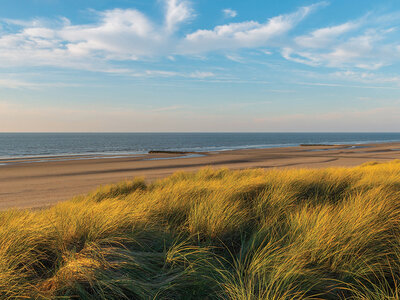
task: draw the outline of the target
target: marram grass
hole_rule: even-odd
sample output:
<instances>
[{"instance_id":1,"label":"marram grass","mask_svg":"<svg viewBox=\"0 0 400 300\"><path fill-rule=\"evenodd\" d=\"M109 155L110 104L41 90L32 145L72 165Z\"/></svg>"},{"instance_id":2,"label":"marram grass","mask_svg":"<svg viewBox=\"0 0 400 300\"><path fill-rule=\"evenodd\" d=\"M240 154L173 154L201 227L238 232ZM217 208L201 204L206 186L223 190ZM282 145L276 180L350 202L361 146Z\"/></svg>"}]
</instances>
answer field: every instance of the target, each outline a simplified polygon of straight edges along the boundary
<instances>
[{"instance_id":1,"label":"marram grass","mask_svg":"<svg viewBox=\"0 0 400 300\"><path fill-rule=\"evenodd\" d=\"M400 160L389 163L371 163L353 168L270 170L255 169L238 171L203 169L195 173L178 173L149 185L140 179L100 188L94 192L40 211L13 210L0 213L0 299L236 299L240 300L261 299L400 299Z\"/></svg>"}]
</instances>

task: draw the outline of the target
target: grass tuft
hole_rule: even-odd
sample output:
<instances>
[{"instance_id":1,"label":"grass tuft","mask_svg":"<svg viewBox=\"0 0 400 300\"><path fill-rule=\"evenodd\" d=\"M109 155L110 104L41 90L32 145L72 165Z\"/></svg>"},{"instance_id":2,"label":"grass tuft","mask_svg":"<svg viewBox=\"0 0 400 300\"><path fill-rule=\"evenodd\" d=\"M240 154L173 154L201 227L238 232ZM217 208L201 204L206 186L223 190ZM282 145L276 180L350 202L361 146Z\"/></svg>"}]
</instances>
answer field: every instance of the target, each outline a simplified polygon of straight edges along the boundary
<instances>
[{"instance_id":1,"label":"grass tuft","mask_svg":"<svg viewBox=\"0 0 400 300\"><path fill-rule=\"evenodd\" d=\"M387 163L369 163L353 168L270 170L253 169L237 171L207 168L191 173L180 172L149 185L141 178L99 188L91 193L43 210L11 210L0 213L0 299L236 299L240 300L261 299L400 299L400 160Z\"/></svg>"}]
</instances>

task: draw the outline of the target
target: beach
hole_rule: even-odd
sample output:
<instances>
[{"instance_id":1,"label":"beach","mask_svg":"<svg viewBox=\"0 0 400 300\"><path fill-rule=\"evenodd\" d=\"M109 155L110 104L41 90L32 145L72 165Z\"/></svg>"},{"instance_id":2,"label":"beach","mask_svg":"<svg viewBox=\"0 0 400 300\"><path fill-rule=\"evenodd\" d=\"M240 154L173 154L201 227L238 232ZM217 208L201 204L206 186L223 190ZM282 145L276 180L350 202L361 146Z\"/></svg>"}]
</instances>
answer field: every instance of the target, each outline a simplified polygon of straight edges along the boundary
<instances>
[{"instance_id":1,"label":"beach","mask_svg":"<svg viewBox=\"0 0 400 300\"><path fill-rule=\"evenodd\" d=\"M316 146L310 145L294 147L259 149L249 149L199 153L154 153L139 155L125 155L102 157L81 156L4 159L0 160L0 209L19 208L38 208L47 207L93 190L100 185L110 184L136 177L144 177L148 183L178 171L192 171L205 167L238 169L255 168L311 168L356 166L366 162L373 161L384 162L400 158L400 143L382 143L378 144Z\"/></svg>"}]
</instances>

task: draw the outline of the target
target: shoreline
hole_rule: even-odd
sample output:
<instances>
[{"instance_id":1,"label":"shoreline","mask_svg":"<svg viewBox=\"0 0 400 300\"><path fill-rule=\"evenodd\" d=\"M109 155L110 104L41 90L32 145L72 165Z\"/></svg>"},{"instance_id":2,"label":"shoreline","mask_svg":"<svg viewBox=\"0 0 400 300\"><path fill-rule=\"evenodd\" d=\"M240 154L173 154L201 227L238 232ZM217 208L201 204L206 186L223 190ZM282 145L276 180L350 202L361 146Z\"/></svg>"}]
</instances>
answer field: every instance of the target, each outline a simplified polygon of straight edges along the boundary
<instances>
[{"instance_id":1,"label":"shoreline","mask_svg":"<svg viewBox=\"0 0 400 300\"><path fill-rule=\"evenodd\" d=\"M211 153L223 153L231 151L256 150L297 148L298 147L308 149L306 148L325 147L337 147L330 150L338 150L344 148L365 148L373 145L400 144L400 141L379 141L377 142L361 142L349 143L345 142L332 144L326 143L317 144L315 143L287 144L287 146L283 145L272 145L265 147L257 147L257 145L248 147L240 146L236 148L215 150L188 151L172 150L150 150L146 152L136 152L128 153L130 152L100 153L78 153L56 154L52 155L50 154L26 156L0 156L0 167L13 164L26 163L37 163L57 161L86 160L128 158L135 157L143 157L154 154L159 155L165 154L167 155L172 154L179 155L170 159L184 158L189 155L207 155Z\"/></svg>"},{"instance_id":2,"label":"shoreline","mask_svg":"<svg viewBox=\"0 0 400 300\"><path fill-rule=\"evenodd\" d=\"M77 158L69 155L69 159L37 160L8 160L9 164L1 165L5 160L0 160L0 210L11 208L38 208L50 206L78 195L87 193L100 185L110 184L135 177L143 177L149 182L165 177L177 171L194 171L204 167L239 169L252 168L305 168L342 167L356 166L368 161L388 161L400 158L400 142L355 144L320 146L322 145L231 150L196 153L184 153L180 154L162 152L137 155L114 156L100 159L86 156Z\"/></svg>"}]
</instances>

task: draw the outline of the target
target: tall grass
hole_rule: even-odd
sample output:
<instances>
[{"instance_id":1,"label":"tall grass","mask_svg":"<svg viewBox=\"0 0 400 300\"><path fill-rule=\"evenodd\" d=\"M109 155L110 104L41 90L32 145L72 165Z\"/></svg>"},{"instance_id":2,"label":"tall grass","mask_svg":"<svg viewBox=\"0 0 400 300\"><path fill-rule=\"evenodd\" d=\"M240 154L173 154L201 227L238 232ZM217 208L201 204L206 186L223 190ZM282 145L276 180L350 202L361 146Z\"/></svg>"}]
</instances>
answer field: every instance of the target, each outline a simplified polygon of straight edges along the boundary
<instances>
[{"instance_id":1,"label":"tall grass","mask_svg":"<svg viewBox=\"0 0 400 300\"><path fill-rule=\"evenodd\" d=\"M167 178L148 185L141 178L115 185L102 187L92 193L40 211L13 210L0 213L0 299L244 299L400 299L400 160L389 163L371 163L353 168L274 170L267 171L259 169L237 171L204 169L194 173L179 172Z\"/></svg>"}]
</instances>

